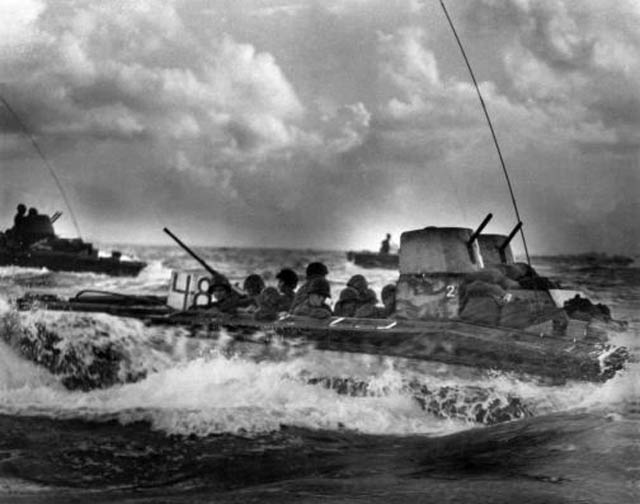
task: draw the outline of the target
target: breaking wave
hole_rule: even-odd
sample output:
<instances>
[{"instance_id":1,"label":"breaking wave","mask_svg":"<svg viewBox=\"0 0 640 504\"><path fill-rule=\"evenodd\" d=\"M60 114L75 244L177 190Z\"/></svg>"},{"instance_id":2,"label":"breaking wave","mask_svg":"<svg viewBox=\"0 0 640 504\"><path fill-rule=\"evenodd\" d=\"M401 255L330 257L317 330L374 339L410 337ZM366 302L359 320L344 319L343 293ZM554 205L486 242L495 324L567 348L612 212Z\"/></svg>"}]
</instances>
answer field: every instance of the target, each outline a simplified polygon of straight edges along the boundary
<instances>
[{"instance_id":1,"label":"breaking wave","mask_svg":"<svg viewBox=\"0 0 640 504\"><path fill-rule=\"evenodd\" d=\"M101 420L117 419L124 423L143 420L165 433L201 436L226 432L252 435L279 429L283 425L320 429L345 429L378 434L445 434L476 426L578 408L606 408L624 401L632 394L638 371L636 366L603 384L574 382L558 388L498 372L474 372L465 377L440 364L420 363L395 358L316 351L313 347L266 345L260 342L238 345L223 332L216 338L193 338L185 329L147 327L139 321L100 314L62 313L40 311L18 312L0 297L0 335L2 340L0 384L1 413Z\"/></svg>"}]
</instances>

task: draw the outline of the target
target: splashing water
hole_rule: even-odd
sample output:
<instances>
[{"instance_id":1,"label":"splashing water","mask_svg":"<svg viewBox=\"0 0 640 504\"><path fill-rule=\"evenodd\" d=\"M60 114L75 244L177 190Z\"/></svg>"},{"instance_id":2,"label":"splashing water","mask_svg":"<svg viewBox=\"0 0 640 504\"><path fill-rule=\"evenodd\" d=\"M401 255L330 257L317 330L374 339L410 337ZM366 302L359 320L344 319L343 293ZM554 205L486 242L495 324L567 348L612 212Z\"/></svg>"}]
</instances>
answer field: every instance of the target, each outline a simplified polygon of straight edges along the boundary
<instances>
[{"instance_id":1,"label":"splashing water","mask_svg":"<svg viewBox=\"0 0 640 504\"><path fill-rule=\"evenodd\" d=\"M13 370L2 377L2 412L14 414L43 414L57 418L117 419L124 423L142 420L167 433L204 435L227 432L250 435L276 430L282 425L321 429L346 429L379 434L439 434L461 430L478 423L490 423L575 408L606 404L622 400L626 375L602 385L575 383L562 387L547 387L500 373L487 373L465 379L447 373L440 364L432 375L416 369L409 360L320 352L311 348L279 349L267 353L264 346L249 357L228 352L227 344L231 339L206 340L190 338L179 330L158 332L145 327L138 321L93 314L30 312L21 315L8 308L2 316L18 322L17 331L32 330L45 323L48 331L65 335L56 345L64 362L74 362L55 376L25 361L7 347L5 368ZM91 375L96 348L103 352L108 348L117 349L121 357L116 369L97 377ZM98 379L103 389L84 392L66 390L66 386L80 379Z\"/></svg>"},{"instance_id":2,"label":"splashing water","mask_svg":"<svg viewBox=\"0 0 640 504\"><path fill-rule=\"evenodd\" d=\"M627 370L603 384L571 382L561 386L551 386L505 373L456 370L440 364L415 362L404 359L318 351L311 347L248 344L244 349L222 332L215 338L194 338L184 330L150 328L138 321L99 314L29 312L17 313L5 297L0 296L1 369L0 374L0 412L18 415L45 415L53 418L116 419L124 423L144 420L166 434L196 434L239 433L251 435L272 431L286 425L317 429L344 429L376 434L446 434L482 424L577 409L615 409L637 393L638 365L633 363ZM113 279L99 275L53 274L39 270L32 271L1 269L0 277L14 289L20 289L20 278L48 277L47 282L64 291L70 286L159 293L168 280L170 270L158 261L150 265L137 279ZM637 352L637 331L633 325L628 331L613 336ZM392 273L377 270L369 276L376 290L393 279ZM344 284L355 268L342 265L331 270L339 272L333 286ZM267 270L273 266L252 262L252 270ZM30 351L41 366L24 359L25 351ZM43 339L49 343L43 347L36 344Z\"/></svg>"}]
</instances>

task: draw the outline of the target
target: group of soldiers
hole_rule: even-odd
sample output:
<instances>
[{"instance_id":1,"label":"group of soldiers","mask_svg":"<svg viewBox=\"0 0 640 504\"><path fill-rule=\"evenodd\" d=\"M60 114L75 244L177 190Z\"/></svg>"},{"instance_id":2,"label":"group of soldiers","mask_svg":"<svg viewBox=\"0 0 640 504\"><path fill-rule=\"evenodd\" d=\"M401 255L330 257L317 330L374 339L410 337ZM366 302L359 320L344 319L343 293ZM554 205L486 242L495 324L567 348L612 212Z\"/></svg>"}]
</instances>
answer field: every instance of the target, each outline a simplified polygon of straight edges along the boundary
<instances>
[{"instance_id":1,"label":"group of soldiers","mask_svg":"<svg viewBox=\"0 0 640 504\"><path fill-rule=\"evenodd\" d=\"M287 268L283 269L275 276L278 282L277 287L267 286L261 276L252 273L245 279L242 290L230 283L227 278L221 275L215 275L208 291L215 298L206 309L219 313L235 314L239 311L252 313L256 320L264 321L277 320L283 313L320 319L324 319L334 315L344 317L387 318L395 311L395 285L391 284L384 287L381 294L383 306L378 306L377 294L368 286L367 281L363 275L353 275L341 292L333 310L327 302L331 295L331 286L326 278L330 272L322 262L311 262L306 269L306 281L298 288L299 277L294 270Z\"/></svg>"},{"instance_id":2,"label":"group of soldiers","mask_svg":"<svg viewBox=\"0 0 640 504\"><path fill-rule=\"evenodd\" d=\"M45 214L40 214L36 208L32 207L27 211L27 207L21 203L17 206L17 211L14 217L14 226L6 232L7 237L11 239L14 244L20 247L27 247L41 239L55 236L53 229L53 222L59 217L60 212L55 213L53 218Z\"/></svg>"}]
</instances>

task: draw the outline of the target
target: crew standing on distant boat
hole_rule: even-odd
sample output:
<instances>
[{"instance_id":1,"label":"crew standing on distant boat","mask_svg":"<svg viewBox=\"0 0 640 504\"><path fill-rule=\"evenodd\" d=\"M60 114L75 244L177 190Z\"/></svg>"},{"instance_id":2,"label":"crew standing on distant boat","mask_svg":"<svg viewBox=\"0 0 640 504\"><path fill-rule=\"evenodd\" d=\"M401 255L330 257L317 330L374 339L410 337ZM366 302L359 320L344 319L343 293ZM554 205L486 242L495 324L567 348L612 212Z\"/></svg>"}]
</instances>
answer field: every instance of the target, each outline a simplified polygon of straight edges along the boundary
<instances>
[{"instance_id":1,"label":"crew standing on distant boat","mask_svg":"<svg viewBox=\"0 0 640 504\"><path fill-rule=\"evenodd\" d=\"M388 232L385 239L381 242L380 253L383 254L389 254L390 252L390 242L391 236Z\"/></svg>"},{"instance_id":2,"label":"crew standing on distant boat","mask_svg":"<svg viewBox=\"0 0 640 504\"><path fill-rule=\"evenodd\" d=\"M14 225L11 231L13 236L16 243L21 244L23 240L24 233L26 220L26 207L23 203L19 203L17 207L17 212L14 218Z\"/></svg>"},{"instance_id":3,"label":"crew standing on distant boat","mask_svg":"<svg viewBox=\"0 0 640 504\"><path fill-rule=\"evenodd\" d=\"M44 239L54 238L55 234L51 220L49 216L45 214L40 214L35 207L31 207L28 212L22 223L22 240L24 245L29 246Z\"/></svg>"},{"instance_id":4,"label":"crew standing on distant boat","mask_svg":"<svg viewBox=\"0 0 640 504\"><path fill-rule=\"evenodd\" d=\"M26 217L26 211L27 211L26 207L23 203L19 203L17 207L17 212L14 218L14 223L13 232L16 234L21 234L23 230Z\"/></svg>"},{"instance_id":5,"label":"crew standing on distant boat","mask_svg":"<svg viewBox=\"0 0 640 504\"><path fill-rule=\"evenodd\" d=\"M31 224L37 217L35 217L39 215L38 211L35 207L31 207L28 211L25 221L27 225Z\"/></svg>"}]
</instances>

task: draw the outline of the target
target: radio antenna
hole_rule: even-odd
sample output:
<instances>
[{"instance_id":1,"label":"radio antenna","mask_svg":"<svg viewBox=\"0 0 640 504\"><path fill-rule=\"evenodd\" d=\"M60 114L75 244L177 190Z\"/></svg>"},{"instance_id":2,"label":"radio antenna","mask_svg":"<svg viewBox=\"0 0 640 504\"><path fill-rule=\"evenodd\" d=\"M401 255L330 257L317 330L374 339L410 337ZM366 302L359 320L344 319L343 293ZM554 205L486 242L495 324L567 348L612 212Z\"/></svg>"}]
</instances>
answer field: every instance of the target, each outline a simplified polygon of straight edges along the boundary
<instances>
[{"instance_id":1,"label":"radio antenna","mask_svg":"<svg viewBox=\"0 0 640 504\"><path fill-rule=\"evenodd\" d=\"M449 14L443 0L439 1L459 47L474 85L493 139L507 184L517 220L518 224L522 222L508 172L504 160L489 114L467 55ZM526 256L527 262L530 266L531 263L524 232L520 225L520 232Z\"/></svg>"},{"instance_id":2,"label":"radio antenna","mask_svg":"<svg viewBox=\"0 0 640 504\"><path fill-rule=\"evenodd\" d=\"M49 171L58 188L67 207L79 238L81 238L81 232L76 218L60 180L58 178L52 165L47 159L33 136L26 126L5 98L0 95L0 100L6 108L13 116L20 127L25 137L30 140L31 143Z\"/></svg>"}]
</instances>

